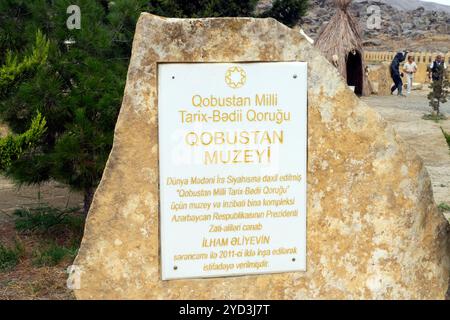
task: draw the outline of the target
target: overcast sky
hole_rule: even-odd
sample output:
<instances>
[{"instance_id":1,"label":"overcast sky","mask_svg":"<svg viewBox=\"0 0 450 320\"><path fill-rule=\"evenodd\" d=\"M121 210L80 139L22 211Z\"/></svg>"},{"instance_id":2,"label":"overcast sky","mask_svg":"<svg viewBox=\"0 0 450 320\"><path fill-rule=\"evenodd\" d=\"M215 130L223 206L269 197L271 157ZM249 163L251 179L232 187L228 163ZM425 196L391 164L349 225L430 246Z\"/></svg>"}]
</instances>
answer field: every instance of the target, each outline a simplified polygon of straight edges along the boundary
<instances>
[{"instance_id":1,"label":"overcast sky","mask_svg":"<svg viewBox=\"0 0 450 320\"><path fill-rule=\"evenodd\" d=\"M442 4L449 5L450 7L450 0L423 0L421 1L429 2L433 2Z\"/></svg>"}]
</instances>

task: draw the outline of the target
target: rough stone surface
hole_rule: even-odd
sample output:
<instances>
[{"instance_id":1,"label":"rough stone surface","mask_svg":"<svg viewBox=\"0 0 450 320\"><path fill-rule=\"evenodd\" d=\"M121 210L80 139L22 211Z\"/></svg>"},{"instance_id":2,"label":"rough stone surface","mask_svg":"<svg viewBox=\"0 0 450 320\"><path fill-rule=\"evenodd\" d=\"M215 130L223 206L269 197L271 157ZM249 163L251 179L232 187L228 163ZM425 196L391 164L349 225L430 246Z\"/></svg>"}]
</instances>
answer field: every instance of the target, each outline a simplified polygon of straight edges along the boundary
<instances>
[{"instance_id":1,"label":"rough stone surface","mask_svg":"<svg viewBox=\"0 0 450 320\"><path fill-rule=\"evenodd\" d=\"M88 217L84 238L75 263L81 270L81 288L75 291L77 298L222 299L308 299L312 298L335 299L444 298L448 283L449 267L449 225L435 207L428 174L421 159L400 138L375 111L365 105L348 89L335 69L298 33L270 19L233 18L178 20L142 14L137 26L123 103L115 132L114 145ZM309 125L307 248L307 272L192 280L160 281L158 199L157 80L157 62L294 61L309 62Z\"/></svg>"},{"instance_id":2,"label":"rough stone surface","mask_svg":"<svg viewBox=\"0 0 450 320\"><path fill-rule=\"evenodd\" d=\"M385 62L380 64L374 65L369 65L369 73L368 80L369 78L369 83L372 89L372 93L383 96L390 95L391 93L391 86L393 85L393 81L390 75L390 62Z\"/></svg>"}]
</instances>

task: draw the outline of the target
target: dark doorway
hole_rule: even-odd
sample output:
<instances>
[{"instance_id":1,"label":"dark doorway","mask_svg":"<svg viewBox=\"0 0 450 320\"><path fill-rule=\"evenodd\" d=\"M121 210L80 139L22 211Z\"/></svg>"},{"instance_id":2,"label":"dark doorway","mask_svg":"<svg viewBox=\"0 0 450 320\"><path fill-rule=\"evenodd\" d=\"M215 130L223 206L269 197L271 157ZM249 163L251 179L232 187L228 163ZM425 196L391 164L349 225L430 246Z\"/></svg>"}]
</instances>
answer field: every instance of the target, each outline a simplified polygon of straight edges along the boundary
<instances>
[{"instance_id":1,"label":"dark doorway","mask_svg":"<svg viewBox=\"0 0 450 320\"><path fill-rule=\"evenodd\" d=\"M361 55L359 51L355 51L353 52L349 52L347 56L347 82L349 86L355 86L355 94L362 95L363 91L363 72L362 59Z\"/></svg>"}]
</instances>

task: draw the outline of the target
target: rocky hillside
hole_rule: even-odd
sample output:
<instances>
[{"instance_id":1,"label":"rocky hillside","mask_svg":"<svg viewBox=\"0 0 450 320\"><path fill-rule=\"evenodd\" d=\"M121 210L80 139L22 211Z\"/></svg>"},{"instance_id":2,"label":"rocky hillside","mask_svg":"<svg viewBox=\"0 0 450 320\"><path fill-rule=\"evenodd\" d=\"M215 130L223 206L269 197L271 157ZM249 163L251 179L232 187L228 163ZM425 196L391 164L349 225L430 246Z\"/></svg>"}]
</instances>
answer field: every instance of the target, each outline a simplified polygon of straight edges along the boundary
<instances>
[{"instance_id":1,"label":"rocky hillside","mask_svg":"<svg viewBox=\"0 0 450 320\"><path fill-rule=\"evenodd\" d=\"M426 9L422 6L412 10L398 9L404 6L415 7L421 3L428 8L445 8L445 6L440 6L414 0L405 0L406 2L395 0L380 0L376 1L358 0L351 4L350 10L355 17L359 20L361 29L363 32L364 44L367 48L375 50L396 50L402 48L406 48L416 51L438 51L445 52L450 51L450 13L444 10L436 11ZM315 39L323 26L327 24L335 13L335 7L332 0L310 0L310 7L308 15L301 20L300 25L308 35ZM367 27L367 23L369 16L367 10L370 5L376 5L380 7L381 11L381 28L372 30ZM272 1L268 0L264 0L259 3L262 8L270 6ZM388 2L396 6L394 7L388 4Z\"/></svg>"},{"instance_id":2,"label":"rocky hillside","mask_svg":"<svg viewBox=\"0 0 450 320\"><path fill-rule=\"evenodd\" d=\"M377 1L382 2L392 6L393 7L397 9L410 11L422 7L427 10L438 11L445 11L450 13L450 6L431 2L427 2L418 0L379 0ZM366 0L364 0L354 0L357 2L362 2Z\"/></svg>"},{"instance_id":3,"label":"rocky hillside","mask_svg":"<svg viewBox=\"0 0 450 320\"><path fill-rule=\"evenodd\" d=\"M406 47L411 50L415 50L450 51L450 13L443 11L429 11L422 7L409 11L399 10L383 2L377 1L359 1L352 4L350 10L359 20L366 47L375 48L382 50L395 50L399 47ZM301 24L306 33L316 38L320 30L331 18L334 13L335 8L331 0L311 0L311 4L309 13L303 20ZM376 5L380 7L381 11L381 28L372 30L367 27L367 23L369 16L366 9L371 5Z\"/></svg>"}]
</instances>

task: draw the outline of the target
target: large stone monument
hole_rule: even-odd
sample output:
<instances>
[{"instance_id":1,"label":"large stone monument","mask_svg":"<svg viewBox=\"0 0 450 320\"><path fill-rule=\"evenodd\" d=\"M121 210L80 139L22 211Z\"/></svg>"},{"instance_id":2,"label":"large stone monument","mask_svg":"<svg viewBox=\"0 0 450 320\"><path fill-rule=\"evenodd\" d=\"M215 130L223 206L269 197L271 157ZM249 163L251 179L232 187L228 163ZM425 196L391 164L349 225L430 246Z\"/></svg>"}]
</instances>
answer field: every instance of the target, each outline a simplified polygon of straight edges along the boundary
<instances>
[{"instance_id":1,"label":"large stone monument","mask_svg":"<svg viewBox=\"0 0 450 320\"><path fill-rule=\"evenodd\" d=\"M137 25L123 103L115 130L114 145L88 215L84 237L68 283L78 282L75 294L79 299L381 299L443 299L447 290L449 273L449 225L434 203L429 177L422 161L415 153L374 110L365 105L352 93L334 67L297 32L271 19L233 18L195 19L168 19L142 13ZM222 62L228 69L225 79L230 88L240 88L247 78L248 86L260 73L262 84L271 84L264 72L284 65L250 66L252 62L289 62L293 76L284 71L274 72L273 85L278 83L285 96L291 93L295 99L280 98L280 106L298 114L286 128L287 136L275 135L266 138L266 142L274 140L292 142L292 133L299 128L298 145L301 150L306 144L302 129L307 123L302 110L305 99L301 83L292 87L284 76L289 74L289 81L296 81L307 75L308 120L307 199L305 213L301 205L304 190L301 178L281 186L295 188L301 211L291 216L293 220L280 232L279 219L265 220L251 226L257 230L262 227L274 233L263 237L242 237L246 243L234 242L238 249L229 254L241 254L258 242L269 254L280 253L266 260L275 266L266 273L263 264L250 266L257 272L209 273L208 268L198 269L198 262L187 262L182 259L210 259L207 255L177 255L180 265L173 265L171 250L180 250L199 234L190 232L193 222L178 224L176 233L170 224L181 216L175 214L167 221L167 215L174 207L183 210L183 205L171 206L172 197L160 202L160 195L176 195L159 175L173 174L165 160L160 161L166 150L159 142L166 141L172 109L159 114L160 108L180 107L187 90L194 87L203 71L204 64L172 67L172 63L211 63L211 70L219 70ZM270 251L269 241L287 236L297 246L290 253L299 257L280 262L281 251ZM224 243L205 239L201 248ZM181 82L174 86L177 90L168 90L166 84L173 80ZM217 72L210 72L211 80L201 82L215 84ZM304 157L300 151L297 158L300 173ZM246 106L246 101L236 99L229 104ZM249 162L259 158L249 153L245 159ZM227 174L231 167L223 164L222 173ZM187 166L179 175L190 173L191 167ZM198 141L193 133L186 142ZM306 233L302 228L306 213ZM217 161L214 154L207 161ZM223 231L224 224L214 226ZM165 128L158 128L158 123L164 123ZM200 99L202 104L213 103ZM231 78L236 71L239 78Z\"/></svg>"}]
</instances>

